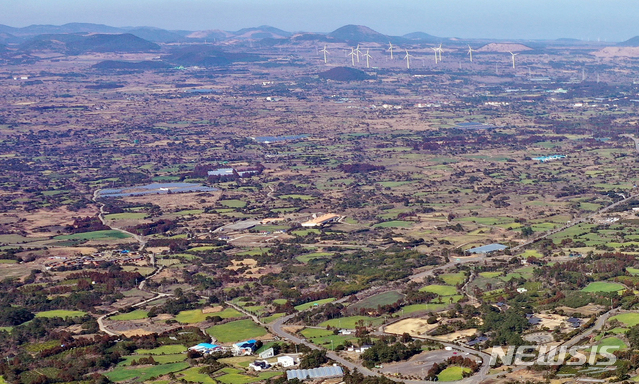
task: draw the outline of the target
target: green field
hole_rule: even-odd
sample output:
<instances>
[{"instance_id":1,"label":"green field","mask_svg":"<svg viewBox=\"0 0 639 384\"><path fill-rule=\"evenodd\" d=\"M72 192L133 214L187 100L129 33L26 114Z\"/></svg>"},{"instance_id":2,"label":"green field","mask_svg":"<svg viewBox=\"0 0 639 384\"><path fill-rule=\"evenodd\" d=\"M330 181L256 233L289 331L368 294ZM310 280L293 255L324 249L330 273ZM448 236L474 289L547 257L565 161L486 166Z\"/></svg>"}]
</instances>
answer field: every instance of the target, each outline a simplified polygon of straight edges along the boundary
<instances>
[{"instance_id":1,"label":"green field","mask_svg":"<svg viewBox=\"0 0 639 384\"><path fill-rule=\"evenodd\" d=\"M304 254L296 257L297 260L303 263L307 263L312 260L320 258L328 258L333 255L331 254L333 253L325 252L313 252L315 253Z\"/></svg>"},{"instance_id":2,"label":"green field","mask_svg":"<svg viewBox=\"0 0 639 384\"><path fill-rule=\"evenodd\" d=\"M232 308L226 308L222 311L213 313L204 314L201 309L189 310L182 311L176 315L175 320L181 323L191 324L206 321L206 317L211 316L218 316L224 319L242 317L243 314Z\"/></svg>"},{"instance_id":3,"label":"green field","mask_svg":"<svg viewBox=\"0 0 639 384\"><path fill-rule=\"evenodd\" d=\"M625 314L620 314L613 317L608 320L617 320L627 326L631 327L636 325L639 324L639 313L623 313Z\"/></svg>"},{"instance_id":4,"label":"green field","mask_svg":"<svg viewBox=\"0 0 639 384\"><path fill-rule=\"evenodd\" d=\"M135 351L135 354L142 355L165 355L182 353L187 351L187 348L182 345L177 344L173 345L165 345L152 349L139 349Z\"/></svg>"},{"instance_id":5,"label":"green field","mask_svg":"<svg viewBox=\"0 0 639 384\"><path fill-rule=\"evenodd\" d=\"M388 221L376 224L372 227L379 228L408 228L412 226L413 222L398 220L394 220L392 221Z\"/></svg>"},{"instance_id":6,"label":"green field","mask_svg":"<svg viewBox=\"0 0 639 384\"><path fill-rule=\"evenodd\" d=\"M312 328L305 328L299 333L302 335L306 338L309 339L320 337L323 337L333 335L333 331L324 329Z\"/></svg>"},{"instance_id":7,"label":"green field","mask_svg":"<svg viewBox=\"0 0 639 384\"><path fill-rule=\"evenodd\" d=\"M108 220L127 220L125 219L133 220L137 220L144 219L147 215L146 213L134 212L123 212L125 213L121 213L111 214L105 215L105 219Z\"/></svg>"},{"instance_id":8,"label":"green field","mask_svg":"<svg viewBox=\"0 0 639 384\"><path fill-rule=\"evenodd\" d=\"M497 277L502 275L502 272L482 272L478 274L482 277L488 278L488 279Z\"/></svg>"},{"instance_id":9,"label":"green field","mask_svg":"<svg viewBox=\"0 0 639 384\"><path fill-rule=\"evenodd\" d=\"M270 323L285 315L284 313L277 313L270 316L262 318L259 320L266 324Z\"/></svg>"},{"instance_id":10,"label":"green field","mask_svg":"<svg viewBox=\"0 0 639 384\"><path fill-rule=\"evenodd\" d=\"M335 298L328 298L326 299L319 300L311 302L310 302L296 306L295 305L295 309L299 311L303 311L310 308L314 306L318 306L329 303L335 300Z\"/></svg>"},{"instance_id":11,"label":"green field","mask_svg":"<svg viewBox=\"0 0 639 384\"><path fill-rule=\"evenodd\" d=\"M70 317L80 317L86 315L87 313L82 311L62 310L49 310L51 311L46 311L35 313L36 317L50 318L55 317L59 317L63 318Z\"/></svg>"},{"instance_id":12,"label":"green field","mask_svg":"<svg viewBox=\"0 0 639 384\"><path fill-rule=\"evenodd\" d=\"M245 202L240 200L236 200L232 199L233 200L220 200L219 203L224 206L231 208L242 208L246 206L248 204Z\"/></svg>"},{"instance_id":13,"label":"green field","mask_svg":"<svg viewBox=\"0 0 639 384\"><path fill-rule=\"evenodd\" d=\"M630 274L635 275L639 275L639 268L637 268L627 267L626 269Z\"/></svg>"},{"instance_id":14,"label":"green field","mask_svg":"<svg viewBox=\"0 0 639 384\"><path fill-rule=\"evenodd\" d=\"M62 235L54 237L54 239L59 240L87 240L104 239L109 238L120 239L129 238L130 235L114 230L102 230L90 232L79 233L67 235Z\"/></svg>"},{"instance_id":15,"label":"green field","mask_svg":"<svg viewBox=\"0 0 639 384\"><path fill-rule=\"evenodd\" d=\"M599 342L598 347L600 348L604 346L612 346L617 348L615 349L610 349L609 352L611 353L617 350L626 349L628 346L620 339L616 337L607 337Z\"/></svg>"},{"instance_id":16,"label":"green field","mask_svg":"<svg viewBox=\"0 0 639 384\"><path fill-rule=\"evenodd\" d=\"M180 362L176 363L162 365L146 366L133 368L125 367L117 367L111 372L109 372L103 374L111 380L116 382L128 380L134 380L138 382L144 382L152 377L156 377L167 374L171 372L177 372L189 367L190 365L186 362Z\"/></svg>"},{"instance_id":17,"label":"green field","mask_svg":"<svg viewBox=\"0 0 639 384\"><path fill-rule=\"evenodd\" d=\"M207 329L207 333L213 337L219 342L224 343L237 342L252 339L266 335L267 331L262 327L247 319L248 320L240 320L213 326Z\"/></svg>"},{"instance_id":18,"label":"green field","mask_svg":"<svg viewBox=\"0 0 639 384\"><path fill-rule=\"evenodd\" d=\"M459 366L449 366L438 374L438 381L457 381L463 379L463 373L472 371L468 368L464 368Z\"/></svg>"},{"instance_id":19,"label":"green field","mask_svg":"<svg viewBox=\"0 0 639 384\"><path fill-rule=\"evenodd\" d=\"M233 368L226 367L221 370L227 373L222 376L216 377L216 380L224 384L245 384L252 383L260 381L264 381L270 378L281 375L281 372L267 372L261 373L256 376L250 376L242 374L240 370Z\"/></svg>"},{"instance_id":20,"label":"green field","mask_svg":"<svg viewBox=\"0 0 639 384\"><path fill-rule=\"evenodd\" d=\"M327 320L317 325L323 327L329 326L336 327L342 329L355 329L359 321L363 321L365 325L371 324L374 326L383 324L383 318L379 318L364 316L350 316L348 317L342 317L342 318Z\"/></svg>"},{"instance_id":21,"label":"green field","mask_svg":"<svg viewBox=\"0 0 639 384\"><path fill-rule=\"evenodd\" d=\"M456 288L452 286L440 285L432 284L434 285L429 285L421 288L419 291L426 292L430 292L435 293L441 296L451 296L457 294L457 290Z\"/></svg>"},{"instance_id":22,"label":"green field","mask_svg":"<svg viewBox=\"0 0 639 384\"><path fill-rule=\"evenodd\" d=\"M438 277L443 280L446 284L456 286L454 285L463 284L466 278L466 276L464 272L460 272L456 273L441 274Z\"/></svg>"},{"instance_id":23,"label":"green field","mask_svg":"<svg viewBox=\"0 0 639 384\"><path fill-rule=\"evenodd\" d=\"M136 320L143 319L147 318L148 311L138 309L127 313L121 313L117 315L113 316L112 316L108 319L121 321Z\"/></svg>"},{"instance_id":24,"label":"green field","mask_svg":"<svg viewBox=\"0 0 639 384\"><path fill-rule=\"evenodd\" d=\"M293 199L306 200L310 200L314 199L314 197L309 195L294 194L290 194L288 195L280 195L279 198L282 199Z\"/></svg>"},{"instance_id":25,"label":"green field","mask_svg":"<svg viewBox=\"0 0 639 384\"><path fill-rule=\"evenodd\" d=\"M153 355L153 358L157 363L162 364L167 364L179 362L186 360L188 354L182 353L177 354ZM124 360L118 363L118 366L129 366L133 360L138 360L141 358L145 358L150 355L139 355L135 354L122 357Z\"/></svg>"},{"instance_id":26,"label":"green field","mask_svg":"<svg viewBox=\"0 0 639 384\"><path fill-rule=\"evenodd\" d=\"M357 310L360 308L373 308L375 309L379 306L387 305L392 304L396 302L404 297L404 295L396 291L391 291L375 295L374 295L363 300L348 307L350 311Z\"/></svg>"},{"instance_id":27,"label":"green field","mask_svg":"<svg viewBox=\"0 0 639 384\"><path fill-rule=\"evenodd\" d=\"M204 384L214 384L218 383L207 374L199 373L199 370L203 367L193 367L182 371L177 375L179 379L183 379L187 382L199 383Z\"/></svg>"},{"instance_id":28,"label":"green field","mask_svg":"<svg viewBox=\"0 0 639 384\"><path fill-rule=\"evenodd\" d=\"M626 288L621 284L612 282L601 282L595 282L591 283L586 287L581 290L584 292L611 292L620 291Z\"/></svg>"}]
</instances>

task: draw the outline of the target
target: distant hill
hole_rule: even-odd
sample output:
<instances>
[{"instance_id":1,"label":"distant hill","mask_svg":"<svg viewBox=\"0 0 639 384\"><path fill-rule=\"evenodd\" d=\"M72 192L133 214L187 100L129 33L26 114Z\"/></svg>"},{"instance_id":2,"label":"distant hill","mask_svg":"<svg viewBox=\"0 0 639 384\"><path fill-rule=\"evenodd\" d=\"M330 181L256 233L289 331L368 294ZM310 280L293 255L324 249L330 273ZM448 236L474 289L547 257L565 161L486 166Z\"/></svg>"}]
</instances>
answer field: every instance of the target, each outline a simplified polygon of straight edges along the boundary
<instances>
[{"instance_id":1,"label":"distant hill","mask_svg":"<svg viewBox=\"0 0 639 384\"><path fill-rule=\"evenodd\" d=\"M209 40L211 41L216 40L225 40L232 36L232 33L220 30L205 30L201 31L191 32L185 36L190 39Z\"/></svg>"},{"instance_id":2,"label":"distant hill","mask_svg":"<svg viewBox=\"0 0 639 384\"><path fill-rule=\"evenodd\" d=\"M635 36L625 41L619 43L616 45L620 46L635 47L639 46L639 36Z\"/></svg>"},{"instance_id":3,"label":"distant hill","mask_svg":"<svg viewBox=\"0 0 639 384\"><path fill-rule=\"evenodd\" d=\"M0 43L16 43L20 42L20 39L13 35L9 33L4 32L0 32Z\"/></svg>"},{"instance_id":4,"label":"distant hill","mask_svg":"<svg viewBox=\"0 0 639 384\"><path fill-rule=\"evenodd\" d=\"M534 49L525 45L516 43L489 43L477 49L478 52L512 52L529 51Z\"/></svg>"},{"instance_id":5,"label":"distant hill","mask_svg":"<svg viewBox=\"0 0 639 384\"><path fill-rule=\"evenodd\" d=\"M180 34L169 31L163 29L150 27L139 27L137 28L128 29L127 32L138 37L148 41L155 42L177 42L182 41L187 39Z\"/></svg>"},{"instance_id":6,"label":"distant hill","mask_svg":"<svg viewBox=\"0 0 639 384\"><path fill-rule=\"evenodd\" d=\"M131 34L98 34L90 35L68 34L50 34L48 35L39 35L21 44L18 48L22 51L51 51L60 52L68 54L80 54L88 52L143 52L156 51L161 48L156 44L140 38Z\"/></svg>"},{"instance_id":7,"label":"distant hill","mask_svg":"<svg viewBox=\"0 0 639 384\"><path fill-rule=\"evenodd\" d=\"M8 32L16 36L32 36L46 34L56 34L79 33L120 33L124 31L119 28L100 24L84 23L69 23L60 26L52 25L33 25L21 28L16 28L4 26L0 26L0 32L5 27L9 28Z\"/></svg>"},{"instance_id":8,"label":"distant hill","mask_svg":"<svg viewBox=\"0 0 639 384\"><path fill-rule=\"evenodd\" d=\"M324 79L328 79L338 81L359 81L366 80L370 78L366 73L360 70L354 68L348 67L336 67L329 70L319 73L319 77Z\"/></svg>"},{"instance_id":9,"label":"distant hill","mask_svg":"<svg viewBox=\"0 0 639 384\"><path fill-rule=\"evenodd\" d=\"M274 27L263 25L258 27L252 28L245 28L240 30L233 33L234 38L254 39L273 38L287 38L293 35L291 33Z\"/></svg>"},{"instance_id":10,"label":"distant hill","mask_svg":"<svg viewBox=\"0 0 639 384\"><path fill-rule=\"evenodd\" d=\"M98 63L92 66L92 68L104 70L119 70L123 69L128 70L144 70L163 69L168 68L171 66L165 62L157 61L152 61L132 62L111 60L107 60Z\"/></svg>"},{"instance_id":11,"label":"distant hill","mask_svg":"<svg viewBox=\"0 0 639 384\"><path fill-rule=\"evenodd\" d=\"M402 36L403 38L411 40L416 40L424 42L437 42L442 40L441 38L422 32L414 32L412 33L406 34Z\"/></svg>"},{"instance_id":12,"label":"distant hill","mask_svg":"<svg viewBox=\"0 0 639 384\"><path fill-rule=\"evenodd\" d=\"M242 53L232 53L223 51L218 48L204 45L191 45L173 49L169 55L163 58L167 61L175 65L190 66L212 67L229 65L235 62L246 62L257 61L261 59L258 55Z\"/></svg>"},{"instance_id":13,"label":"distant hill","mask_svg":"<svg viewBox=\"0 0 639 384\"><path fill-rule=\"evenodd\" d=\"M343 41L362 42L369 42L388 43L389 37L365 26L353 25L346 25L328 34L327 36Z\"/></svg>"}]
</instances>

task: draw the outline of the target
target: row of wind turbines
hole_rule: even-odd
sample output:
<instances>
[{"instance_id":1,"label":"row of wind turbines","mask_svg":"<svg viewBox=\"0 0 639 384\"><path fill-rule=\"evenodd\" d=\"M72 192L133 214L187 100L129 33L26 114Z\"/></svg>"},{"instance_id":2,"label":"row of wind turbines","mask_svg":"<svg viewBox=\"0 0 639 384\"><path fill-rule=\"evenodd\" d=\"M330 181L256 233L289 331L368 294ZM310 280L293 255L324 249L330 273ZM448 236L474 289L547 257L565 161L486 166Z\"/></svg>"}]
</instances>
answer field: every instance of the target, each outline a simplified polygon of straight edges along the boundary
<instances>
[{"instance_id":1,"label":"row of wind turbines","mask_svg":"<svg viewBox=\"0 0 639 384\"><path fill-rule=\"evenodd\" d=\"M351 57L352 65L355 66L355 62L360 63L360 55L366 59L366 67L370 69L370 60L372 57L369 52L369 48L366 49L366 53L363 53L360 49L359 43L356 48L351 48L351 52L346 55ZM443 52L442 43L437 47L431 47L435 55L435 64L436 64L442 61L442 54ZM405 56L401 59L406 61L407 69L410 69L410 58L415 56L410 54L406 48L405 50ZM325 44L323 49L318 52L323 53L324 64L328 63L328 58L329 52ZM393 49L397 50L397 46L395 46L389 41L389 48L385 51L389 51L391 60L394 60ZM473 52L477 51L469 45L467 54L469 55L470 62L473 62ZM511 54L513 70L516 68L516 63L515 58L519 53L508 52Z\"/></svg>"}]
</instances>

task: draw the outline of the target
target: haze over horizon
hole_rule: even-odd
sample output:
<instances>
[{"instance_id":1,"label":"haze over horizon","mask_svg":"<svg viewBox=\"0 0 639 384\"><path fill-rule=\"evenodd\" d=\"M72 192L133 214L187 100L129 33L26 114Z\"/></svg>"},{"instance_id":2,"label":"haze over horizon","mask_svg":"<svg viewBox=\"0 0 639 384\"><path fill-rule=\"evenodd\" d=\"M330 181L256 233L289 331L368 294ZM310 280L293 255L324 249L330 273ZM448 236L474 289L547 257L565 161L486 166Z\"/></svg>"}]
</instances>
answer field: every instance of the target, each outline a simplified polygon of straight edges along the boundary
<instances>
[{"instance_id":1,"label":"haze over horizon","mask_svg":"<svg viewBox=\"0 0 639 384\"><path fill-rule=\"evenodd\" d=\"M519 1L501 0L458 0L454 1L434 0L426 2L415 0L405 0L390 5L378 0L355 0L345 3L338 0L315 1L277 0L267 2L256 0L229 0L217 1L195 0L113 0L106 2L98 0L57 0L53 2L38 0L5 0L6 5L0 17L0 23L14 27L22 27L34 24L48 24L59 25L74 22L97 23L119 27L132 26L146 26L174 30L198 30L217 29L233 31L265 24L289 31L329 32L347 24L365 25L387 35L401 35L418 31L444 37L509 39L547 39L568 38L615 41L623 41L639 34L636 19L639 14L639 2L628 0L590 0L586 2L575 0L523 0Z\"/></svg>"}]
</instances>

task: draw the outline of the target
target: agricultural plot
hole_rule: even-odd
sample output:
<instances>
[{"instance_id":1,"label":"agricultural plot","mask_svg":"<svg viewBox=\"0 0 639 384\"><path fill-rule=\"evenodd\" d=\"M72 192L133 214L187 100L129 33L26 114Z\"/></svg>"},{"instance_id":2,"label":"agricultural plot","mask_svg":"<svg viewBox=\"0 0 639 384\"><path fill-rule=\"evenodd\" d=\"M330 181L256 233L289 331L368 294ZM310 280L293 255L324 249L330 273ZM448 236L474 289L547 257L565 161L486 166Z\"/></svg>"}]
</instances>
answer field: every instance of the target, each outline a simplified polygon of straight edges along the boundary
<instances>
[{"instance_id":1,"label":"agricultural plot","mask_svg":"<svg viewBox=\"0 0 639 384\"><path fill-rule=\"evenodd\" d=\"M452 285L454 286L459 284L463 284L466 279L466 274L464 272L460 272L456 273L447 273L437 276L445 282L445 284Z\"/></svg>"},{"instance_id":2,"label":"agricultural plot","mask_svg":"<svg viewBox=\"0 0 639 384\"><path fill-rule=\"evenodd\" d=\"M328 320L321 323L317 326L324 327L328 326L335 327L341 329L355 329L359 322L365 325L370 325L375 326L383 324L383 318L379 318L364 316L350 316L334 319Z\"/></svg>"},{"instance_id":3,"label":"agricultural plot","mask_svg":"<svg viewBox=\"0 0 639 384\"><path fill-rule=\"evenodd\" d=\"M123 321L138 320L147 318L148 312L148 311L138 309L127 313L123 313L113 316L112 316L108 319L119 321Z\"/></svg>"},{"instance_id":4,"label":"agricultural plot","mask_svg":"<svg viewBox=\"0 0 639 384\"><path fill-rule=\"evenodd\" d=\"M35 313L36 317L50 318L55 317L65 318L70 317L80 317L86 315L87 313L82 311L64 310L49 310L51 311L46 311Z\"/></svg>"},{"instance_id":5,"label":"agricultural plot","mask_svg":"<svg viewBox=\"0 0 639 384\"><path fill-rule=\"evenodd\" d=\"M424 292L431 292L436 294L440 296L451 296L457 294L457 290L455 287L442 285L438 285L432 284L434 285L430 285L420 288L419 291Z\"/></svg>"},{"instance_id":6,"label":"agricultural plot","mask_svg":"<svg viewBox=\"0 0 639 384\"><path fill-rule=\"evenodd\" d=\"M375 309L379 306L382 306L392 304L402 299L404 295L396 291L391 291L371 296L359 302L349 306L349 312L353 313L357 311L361 308L371 308Z\"/></svg>"},{"instance_id":7,"label":"agricultural plot","mask_svg":"<svg viewBox=\"0 0 639 384\"><path fill-rule=\"evenodd\" d=\"M329 258L333 255L329 252L313 252L315 253L310 253L301 255L296 257L297 260L303 263L307 263L312 260Z\"/></svg>"},{"instance_id":8,"label":"agricultural plot","mask_svg":"<svg viewBox=\"0 0 639 384\"><path fill-rule=\"evenodd\" d=\"M224 384L247 384L266 380L273 377L281 375L281 372L265 372L261 373L256 376L249 376L242 373L242 371L232 368L223 368L222 370L227 374L217 377L216 380Z\"/></svg>"},{"instance_id":9,"label":"agricultural plot","mask_svg":"<svg viewBox=\"0 0 639 384\"><path fill-rule=\"evenodd\" d=\"M616 320L624 324L629 327L635 326L635 325L639 324L639 313L624 313L611 317L610 320Z\"/></svg>"},{"instance_id":10,"label":"agricultural plot","mask_svg":"<svg viewBox=\"0 0 639 384\"><path fill-rule=\"evenodd\" d=\"M207 329L207 333L213 337L219 342L224 343L237 342L257 338L266 335L267 331L262 327L256 324L251 320L240 320L213 326Z\"/></svg>"},{"instance_id":11,"label":"agricultural plot","mask_svg":"<svg viewBox=\"0 0 639 384\"><path fill-rule=\"evenodd\" d=\"M135 354L140 355L165 355L176 354L186 352L187 348L182 345L176 344L172 345L165 345L152 349L139 349L135 351Z\"/></svg>"},{"instance_id":12,"label":"agricultural plot","mask_svg":"<svg viewBox=\"0 0 639 384\"><path fill-rule=\"evenodd\" d=\"M320 306L324 304L331 303L329 302L335 301L335 298L326 298L328 299L324 299L306 303L296 306L295 305L295 309L298 311L303 311L312 307L316 306Z\"/></svg>"},{"instance_id":13,"label":"agricultural plot","mask_svg":"<svg viewBox=\"0 0 639 384\"><path fill-rule=\"evenodd\" d=\"M620 291L626 288L622 284L611 282L593 282L586 287L581 290L584 292L611 292Z\"/></svg>"},{"instance_id":14,"label":"agricultural plot","mask_svg":"<svg viewBox=\"0 0 639 384\"><path fill-rule=\"evenodd\" d=\"M126 381L143 382L147 381L152 377L156 377L173 372L179 372L191 366L185 362L179 362L177 363L149 366L144 366L132 368L130 367L116 367L113 371L104 373L104 375L114 382Z\"/></svg>"},{"instance_id":15,"label":"agricultural plot","mask_svg":"<svg viewBox=\"0 0 639 384\"><path fill-rule=\"evenodd\" d=\"M54 239L59 240L86 240L109 239L122 239L129 238L130 235L114 230L101 230L99 231L87 232L68 235L63 235L55 236Z\"/></svg>"},{"instance_id":16,"label":"agricultural plot","mask_svg":"<svg viewBox=\"0 0 639 384\"><path fill-rule=\"evenodd\" d=\"M181 323L190 324L206 321L206 317L211 316L218 316L224 319L240 317L244 316L243 314L232 308L227 308L221 311L210 313L204 313L202 309L188 310L182 311L175 316L175 320Z\"/></svg>"}]
</instances>

